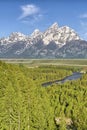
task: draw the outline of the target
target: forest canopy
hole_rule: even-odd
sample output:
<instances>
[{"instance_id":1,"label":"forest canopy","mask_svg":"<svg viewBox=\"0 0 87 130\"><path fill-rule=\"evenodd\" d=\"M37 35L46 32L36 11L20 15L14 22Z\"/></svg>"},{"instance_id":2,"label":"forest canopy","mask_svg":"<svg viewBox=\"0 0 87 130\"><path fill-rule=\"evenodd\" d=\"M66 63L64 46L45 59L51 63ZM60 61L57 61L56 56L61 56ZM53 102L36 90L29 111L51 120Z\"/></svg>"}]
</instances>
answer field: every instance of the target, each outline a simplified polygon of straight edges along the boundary
<instances>
[{"instance_id":1,"label":"forest canopy","mask_svg":"<svg viewBox=\"0 0 87 130\"><path fill-rule=\"evenodd\" d=\"M47 81L51 81L61 79L73 73L73 72L77 72L81 70L82 68L75 67L59 66L51 66L53 65L45 66L41 66L37 68L28 68L20 64L18 65L8 64L0 61L0 130L87 130L87 115L86 117L87 109L87 73L83 74L82 78L78 79L74 81L68 81L63 84L54 84L50 86L46 87L42 87L42 83L46 82Z\"/></svg>"}]
</instances>

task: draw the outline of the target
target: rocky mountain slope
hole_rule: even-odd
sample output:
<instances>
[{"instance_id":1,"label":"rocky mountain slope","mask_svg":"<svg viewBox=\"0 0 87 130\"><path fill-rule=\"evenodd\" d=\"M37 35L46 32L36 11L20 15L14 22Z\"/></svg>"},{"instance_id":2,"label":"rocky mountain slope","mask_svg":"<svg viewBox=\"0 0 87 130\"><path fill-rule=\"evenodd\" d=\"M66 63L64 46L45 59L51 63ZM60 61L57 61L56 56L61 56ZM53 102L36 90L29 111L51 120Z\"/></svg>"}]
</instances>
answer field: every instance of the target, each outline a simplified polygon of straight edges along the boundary
<instances>
[{"instance_id":1,"label":"rocky mountain slope","mask_svg":"<svg viewBox=\"0 0 87 130\"><path fill-rule=\"evenodd\" d=\"M27 36L19 32L13 32L9 37L5 38L1 38L0 41L0 58L87 58L87 42L82 40L81 39L78 35L74 30L67 26L59 27L57 23L55 23L44 32L41 32L37 29L35 29L33 33L31 35L27 35Z\"/></svg>"}]
</instances>

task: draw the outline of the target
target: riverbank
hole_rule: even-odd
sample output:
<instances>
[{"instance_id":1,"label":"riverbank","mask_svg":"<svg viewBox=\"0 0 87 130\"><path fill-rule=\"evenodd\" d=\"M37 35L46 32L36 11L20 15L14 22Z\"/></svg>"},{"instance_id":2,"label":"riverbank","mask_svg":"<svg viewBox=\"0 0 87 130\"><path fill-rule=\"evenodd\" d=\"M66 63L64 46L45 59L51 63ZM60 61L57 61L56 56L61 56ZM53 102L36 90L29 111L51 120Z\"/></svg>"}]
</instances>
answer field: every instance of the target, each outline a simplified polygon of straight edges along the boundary
<instances>
[{"instance_id":1,"label":"riverbank","mask_svg":"<svg viewBox=\"0 0 87 130\"><path fill-rule=\"evenodd\" d=\"M77 80L78 79L82 77L83 73L78 72L74 72L72 75L68 76L67 76L64 78L60 80L56 80L43 83L42 86L45 87L46 87L55 83L56 84L62 83L61 84L66 82L67 81Z\"/></svg>"}]
</instances>

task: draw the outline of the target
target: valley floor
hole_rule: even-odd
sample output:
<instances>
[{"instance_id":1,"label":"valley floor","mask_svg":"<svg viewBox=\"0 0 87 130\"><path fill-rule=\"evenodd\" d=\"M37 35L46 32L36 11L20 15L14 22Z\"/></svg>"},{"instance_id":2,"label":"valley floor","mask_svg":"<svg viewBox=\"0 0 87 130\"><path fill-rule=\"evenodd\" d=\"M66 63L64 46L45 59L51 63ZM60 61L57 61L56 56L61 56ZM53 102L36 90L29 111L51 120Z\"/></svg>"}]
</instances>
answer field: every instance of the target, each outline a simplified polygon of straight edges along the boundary
<instances>
[{"instance_id":1,"label":"valley floor","mask_svg":"<svg viewBox=\"0 0 87 130\"><path fill-rule=\"evenodd\" d=\"M87 59L0 59L1 60L6 62L7 63L22 64L26 65L28 67L36 67L42 65L61 65L59 66L63 65L66 66L64 65L69 66L87 66Z\"/></svg>"}]
</instances>

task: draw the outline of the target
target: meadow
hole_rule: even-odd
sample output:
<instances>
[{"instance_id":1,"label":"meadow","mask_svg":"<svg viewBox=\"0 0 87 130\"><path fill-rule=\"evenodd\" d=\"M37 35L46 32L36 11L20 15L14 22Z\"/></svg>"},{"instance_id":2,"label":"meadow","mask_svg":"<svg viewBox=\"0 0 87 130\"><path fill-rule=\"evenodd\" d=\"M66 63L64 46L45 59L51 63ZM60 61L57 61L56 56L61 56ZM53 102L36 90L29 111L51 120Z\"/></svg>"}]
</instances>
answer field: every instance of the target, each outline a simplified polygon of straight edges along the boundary
<instances>
[{"instance_id":1,"label":"meadow","mask_svg":"<svg viewBox=\"0 0 87 130\"><path fill-rule=\"evenodd\" d=\"M61 65L59 66L63 65L66 66L64 65L69 66L87 66L87 59L1 59L1 60L6 62L7 63L22 64L27 66L28 67L34 67L42 65Z\"/></svg>"}]
</instances>

